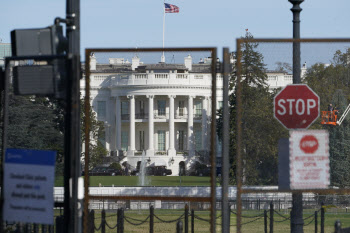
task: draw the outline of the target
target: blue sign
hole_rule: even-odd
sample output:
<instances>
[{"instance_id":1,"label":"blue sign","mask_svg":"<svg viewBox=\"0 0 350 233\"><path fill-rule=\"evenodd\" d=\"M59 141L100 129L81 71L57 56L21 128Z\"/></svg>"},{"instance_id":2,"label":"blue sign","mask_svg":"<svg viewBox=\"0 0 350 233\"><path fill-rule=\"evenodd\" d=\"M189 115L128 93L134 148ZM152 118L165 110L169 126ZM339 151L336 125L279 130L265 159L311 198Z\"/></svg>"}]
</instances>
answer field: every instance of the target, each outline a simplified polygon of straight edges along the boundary
<instances>
[{"instance_id":1,"label":"blue sign","mask_svg":"<svg viewBox=\"0 0 350 233\"><path fill-rule=\"evenodd\" d=\"M3 212L5 221L44 224L53 224L53 212L54 202L53 198L54 180L56 153L55 151L29 150L25 149L7 149L5 154L4 175L4 205Z\"/></svg>"}]
</instances>

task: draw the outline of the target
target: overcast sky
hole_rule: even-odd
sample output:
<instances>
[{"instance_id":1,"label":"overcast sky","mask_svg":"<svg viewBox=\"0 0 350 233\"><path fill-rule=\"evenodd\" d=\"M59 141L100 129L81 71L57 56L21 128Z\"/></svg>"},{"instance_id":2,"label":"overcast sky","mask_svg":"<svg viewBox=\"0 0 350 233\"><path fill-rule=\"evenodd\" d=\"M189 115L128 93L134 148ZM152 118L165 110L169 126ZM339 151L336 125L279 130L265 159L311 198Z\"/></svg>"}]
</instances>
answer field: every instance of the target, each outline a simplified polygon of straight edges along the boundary
<instances>
[{"instance_id":1,"label":"overcast sky","mask_svg":"<svg viewBox=\"0 0 350 233\"><path fill-rule=\"evenodd\" d=\"M165 47L217 47L220 55L223 47L227 47L235 51L235 39L245 34L245 28L257 38L292 38L292 13L290 9L293 5L286 0L269 0L265 1L257 0L200 0L167 0L166 3L174 4L180 8L180 14L166 14L165 35ZM81 54L84 59L84 49L94 47L162 47L163 11L163 0L152 0L148 1L142 0L81 0ZM302 10L301 15L301 38L339 38L350 37L350 29L349 25L350 19L350 0L306 0L301 4ZM10 42L10 31L17 28L26 28L45 27L53 23L54 18L58 16L65 17L65 0L5 0L1 2L0 27L0 37L3 42Z\"/></svg>"}]
</instances>

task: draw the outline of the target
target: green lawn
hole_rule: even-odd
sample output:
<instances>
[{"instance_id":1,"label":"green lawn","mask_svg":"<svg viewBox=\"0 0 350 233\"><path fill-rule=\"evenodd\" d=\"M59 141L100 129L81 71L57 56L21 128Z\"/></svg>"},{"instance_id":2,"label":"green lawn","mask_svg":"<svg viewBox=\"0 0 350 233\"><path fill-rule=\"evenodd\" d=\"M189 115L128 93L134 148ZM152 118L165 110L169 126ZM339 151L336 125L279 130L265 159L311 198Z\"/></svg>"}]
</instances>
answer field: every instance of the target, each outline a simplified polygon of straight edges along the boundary
<instances>
[{"instance_id":1,"label":"green lawn","mask_svg":"<svg viewBox=\"0 0 350 233\"><path fill-rule=\"evenodd\" d=\"M210 186L210 177L186 176L178 177L180 176L147 176L146 179L146 186ZM91 176L90 179L90 186L113 186L111 185L118 186L139 186L139 176ZM63 176L58 176L60 177L56 177L55 186L63 186Z\"/></svg>"}]
</instances>

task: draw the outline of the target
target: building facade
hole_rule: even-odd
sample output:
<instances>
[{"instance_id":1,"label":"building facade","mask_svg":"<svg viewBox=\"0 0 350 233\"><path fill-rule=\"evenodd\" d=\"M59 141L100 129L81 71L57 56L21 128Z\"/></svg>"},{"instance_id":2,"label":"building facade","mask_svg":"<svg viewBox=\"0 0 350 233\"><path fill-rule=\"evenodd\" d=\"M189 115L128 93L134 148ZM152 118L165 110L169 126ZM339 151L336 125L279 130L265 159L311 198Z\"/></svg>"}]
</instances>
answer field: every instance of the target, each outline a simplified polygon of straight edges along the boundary
<instances>
[{"instance_id":1,"label":"building facade","mask_svg":"<svg viewBox=\"0 0 350 233\"><path fill-rule=\"evenodd\" d=\"M184 64L168 64L164 63L146 64L137 56L132 57L131 62L122 58L109 58L107 64L99 63L95 56L91 56L90 70L91 106L97 114L97 120L105 122L105 137L100 139L109 152L112 158L121 163L125 161L135 168L141 161L143 152L149 164L165 166L172 170L172 175L178 175L181 169L188 169L196 161L209 164L210 134L210 128L212 105L212 87L211 62L211 58L201 59L199 63L194 63L191 55L184 57ZM267 73L267 82L271 90L293 84L292 75L285 73L271 71ZM217 74L216 110L222 107L222 97L223 85L222 74ZM217 145L217 165L221 167L221 143L216 139ZM84 93L85 80L81 80L82 93ZM306 71L306 63L302 69L302 76Z\"/></svg>"},{"instance_id":2,"label":"building facade","mask_svg":"<svg viewBox=\"0 0 350 233\"><path fill-rule=\"evenodd\" d=\"M91 104L93 109L97 114L97 120L105 122L105 137L101 140L111 155L122 162L126 161L134 168L142 159L143 151L149 164L164 166L172 170L173 175L179 175L180 168L188 169L194 161L209 163L210 133L212 90L211 59L206 59L196 64L192 63L192 58L190 55L184 58L184 64L169 64L161 63L144 65L139 57L133 57L131 62L126 61L122 58L109 58L109 64L99 64L95 57L91 57L90 72ZM222 76L218 73L217 82L217 109L222 105ZM85 83L82 79L81 87L83 92Z\"/></svg>"}]
</instances>

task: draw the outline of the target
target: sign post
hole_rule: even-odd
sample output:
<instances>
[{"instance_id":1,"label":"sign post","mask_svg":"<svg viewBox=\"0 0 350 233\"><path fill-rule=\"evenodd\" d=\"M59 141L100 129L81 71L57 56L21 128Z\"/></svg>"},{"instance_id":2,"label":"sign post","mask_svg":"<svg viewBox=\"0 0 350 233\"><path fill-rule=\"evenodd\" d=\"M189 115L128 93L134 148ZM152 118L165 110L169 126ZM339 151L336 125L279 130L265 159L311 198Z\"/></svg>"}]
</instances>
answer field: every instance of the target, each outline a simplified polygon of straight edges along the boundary
<instances>
[{"instance_id":1,"label":"sign post","mask_svg":"<svg viewBox=\"0 0 350 233\"><path fill-rule=\"evenodd\" d=\"M4 195L4 202L3 215L5 221L44 224L53 224L54 217L53 212L54 203L53 196L56 153L56 151L46 151L19 149L7 149L5 154L4 175L4 187L6 187L6 191Z\"/></svg>"}]
</instances>

